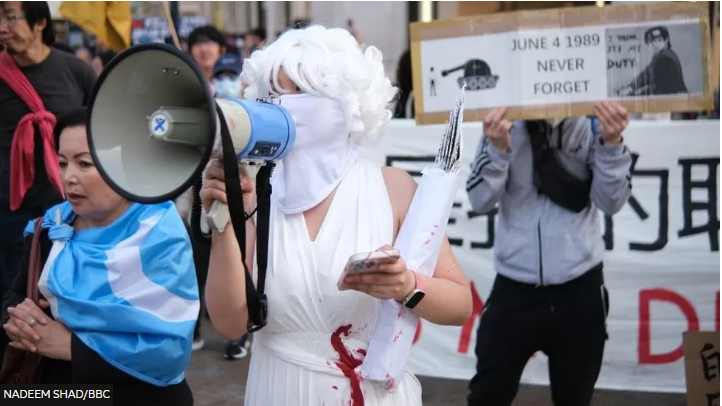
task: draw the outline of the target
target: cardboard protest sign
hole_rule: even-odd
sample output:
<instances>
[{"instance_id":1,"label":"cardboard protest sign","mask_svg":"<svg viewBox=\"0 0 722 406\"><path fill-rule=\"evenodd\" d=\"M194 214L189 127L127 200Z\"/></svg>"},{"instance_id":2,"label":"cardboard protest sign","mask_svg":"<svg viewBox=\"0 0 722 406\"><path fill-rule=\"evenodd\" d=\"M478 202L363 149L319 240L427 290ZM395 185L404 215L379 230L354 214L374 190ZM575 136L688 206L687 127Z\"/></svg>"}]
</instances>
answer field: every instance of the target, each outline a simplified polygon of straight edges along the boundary
<instances>
[{"instance_id":1,"label":"cardboard protest sign","mask_svg":"<svg viewBox=\"0 0 722 406\"><path fill-rule=\"evenodd\" d=\"M465 121L479 121L491 108L507 106L509 118L529 118L565 117L591 114L593 105L604 100L621 102L631 112L697 111L711 109L713 105L711 78L710 43L711 39L707 6L703 3L684 3L678 2L596 7L581 7L547 10L521 11L411 24L411 43L416 121L420 124L444 123L447 119L462 85L467 84Z\"/></svg>"},{"instance_id":2,"label":"cardboard protest sign","mask_svg":"<svg viewBox=\"0 0 722 406\"><path fill-rule=\"evenodd\" d=\"M708 332L688 331L683 334L683 345L687 391L687 406L720 406L720 349L719 332Z\"/></svg>"}]
</instances>

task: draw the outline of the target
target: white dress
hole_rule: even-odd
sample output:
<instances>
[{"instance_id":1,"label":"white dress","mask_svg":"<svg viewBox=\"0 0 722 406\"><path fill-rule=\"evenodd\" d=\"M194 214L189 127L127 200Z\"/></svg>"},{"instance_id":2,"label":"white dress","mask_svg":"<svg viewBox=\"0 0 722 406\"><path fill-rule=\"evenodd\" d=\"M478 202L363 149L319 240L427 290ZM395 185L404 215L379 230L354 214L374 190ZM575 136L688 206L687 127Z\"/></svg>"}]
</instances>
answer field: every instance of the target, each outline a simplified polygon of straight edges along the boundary
<instances>
[{"instance_id":1,"label":"white dress","mask_svg":"<svg viewBox=\"0 0 722 406\"><path fill-rule=\"evenodd\" d=\"M359 379L359 365L364 356L380 306L380 300L356 291L339 291L336 284L349 257L353 254L372 251L385 244L393 244L393 215L380 165L358 159L339 186L315 241L310 240L303 214L284 215L272 204L270 221L269 262L266 281L269 309L268 325L254 335L251 363L244 402L244 406L360 406L362 393L365 406L421 406L421 388L417 379L409 371L391 394L379 385Z\"/></svg>"}]
</instances>

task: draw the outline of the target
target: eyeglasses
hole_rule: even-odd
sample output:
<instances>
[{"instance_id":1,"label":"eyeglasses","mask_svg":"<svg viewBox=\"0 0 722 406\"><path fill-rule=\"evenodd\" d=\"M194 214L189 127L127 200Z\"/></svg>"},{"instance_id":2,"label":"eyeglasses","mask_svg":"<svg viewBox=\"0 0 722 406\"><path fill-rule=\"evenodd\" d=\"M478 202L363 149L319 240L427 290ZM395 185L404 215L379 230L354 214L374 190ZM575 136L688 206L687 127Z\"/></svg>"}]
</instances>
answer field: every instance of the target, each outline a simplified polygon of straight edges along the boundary
<instances>
[{"instance_id":1,"label":"eyeglasses","mask_svg":"<svg viewBox=\"0 0 722 406\"><path fill-rule=\"evenodd\" d=\"M23 14L8 14L10 15L0 16L0 25L6 25L11 26L16 24L19 19L25 19L25 15Z\"/></svg>"}]
</instances>

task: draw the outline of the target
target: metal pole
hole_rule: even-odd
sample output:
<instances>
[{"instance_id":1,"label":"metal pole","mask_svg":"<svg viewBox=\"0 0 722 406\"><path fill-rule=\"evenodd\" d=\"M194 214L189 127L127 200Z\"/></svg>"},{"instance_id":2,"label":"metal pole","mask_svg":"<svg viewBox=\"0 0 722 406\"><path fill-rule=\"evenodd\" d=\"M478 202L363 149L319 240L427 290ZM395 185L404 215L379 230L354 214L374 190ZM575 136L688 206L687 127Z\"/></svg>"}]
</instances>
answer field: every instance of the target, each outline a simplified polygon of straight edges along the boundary
<instances>
[{"instance_id":1,"label":"metal pole","mask_svg":"<svg viewBox=\"0 0 722 406\"><path fill-rule=\"evenodd\" d=\"M178 1L171 1L170 4L170 11L173 25L177 31L178 28L180 23L180 17L179 6Z\"/></svg>"}]
</instances>

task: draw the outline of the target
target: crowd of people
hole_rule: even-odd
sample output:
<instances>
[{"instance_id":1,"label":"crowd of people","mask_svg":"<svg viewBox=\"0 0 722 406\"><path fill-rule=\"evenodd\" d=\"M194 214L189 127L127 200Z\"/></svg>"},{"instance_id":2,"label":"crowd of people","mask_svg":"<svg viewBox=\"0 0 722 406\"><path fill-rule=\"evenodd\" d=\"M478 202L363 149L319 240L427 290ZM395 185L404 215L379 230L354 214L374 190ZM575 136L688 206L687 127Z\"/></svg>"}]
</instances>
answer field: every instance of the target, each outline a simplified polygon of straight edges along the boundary
<instances>
[{"instance_id":1,"label":"crowd of people","mask_svg":"<svg viewBox=\"0 0 722 406\"><path fill-rule=\"evenodd\" d=\"M268 43L263 29L247 34L243 50L230 50L224 35L212 26L197 27L187 37L187 50L217 97L255 98L276 96L296 120L296 141L273 180L267 281L269 323L250 338L245 268L255 270L256 217L249 215L246 222L247 254L244 265L232 223L205 244L189 237L191 190L172 202L141 204L122 199L100 176L90 154L86 131L86 111L97 75L113 54L63 49L55 43L47 2L0 2L0 194L0 293L2 304L0 351L6 351L0 383L10 383L13 355L22 351L42 355L43 365L28 378L31 383L113 383L116 405L192 405L195 399L184 375L193 351L204 347L200 329L207 310L214 328L229 340L225 355L229 359L243 358L253 349L245 398L246 405L422 405L421 384L408 369L393 392L358 375L383 300L394 300L430 323L462 326L473 311L470 286L446 239L432 276L418 274L399 259L337 282L350 255L392 248L417 187L408 172L360 159L360 148L382 136L386 125L393 116L410 116L413 110L409 53L401 57L397 83L387 78L379 49L362 45L357 31L298 22ZM630 196L632 157L622 135L631 117L620 103L599 102L592 116L510 122L503 107L488 113L466 188L473 209L482 214L498 207L499 225L493 260L497 275L481 318L476 344L477 372L470 383L469 405L511 405L527 360L538 350L548 355L554 405L589 405L607 340L606 321L610 296L604 283L600 212L611 215L620 210ZM224 166L214 158L207 167L200 196L206 213L215 199L227 204ZM243 211L254 214L257 205L253 179L242 178ZM424 292L421 300L409 301L410 294Z\"/></svg>"}]
</instances>

